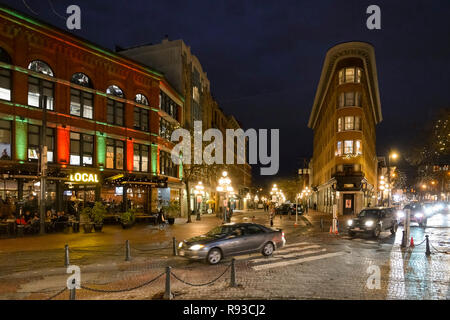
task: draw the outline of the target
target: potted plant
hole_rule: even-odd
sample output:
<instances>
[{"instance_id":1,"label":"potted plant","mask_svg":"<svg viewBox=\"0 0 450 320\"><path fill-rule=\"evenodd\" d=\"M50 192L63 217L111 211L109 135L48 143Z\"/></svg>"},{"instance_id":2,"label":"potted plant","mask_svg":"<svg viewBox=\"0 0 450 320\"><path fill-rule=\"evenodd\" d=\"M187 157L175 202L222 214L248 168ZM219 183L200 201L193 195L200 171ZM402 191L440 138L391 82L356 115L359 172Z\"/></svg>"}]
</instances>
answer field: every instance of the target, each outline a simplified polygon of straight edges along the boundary
<instances>
[{"instance_id":1,"label":"potted plant","mask_svg":"<svg viewBox=\"0 0 450 320\"><path fill-rule=\"evenodd\" d=\"M91 233L94 225L92 222L92 210L90 207L86 207L82 209L80 216L80 224L83 225L84 232L87 233Z\"/></svg>"},{"instance_id":2,"label":"potted plant","mask_svg":"<svg viewBox=\"0 0 450 320\"><path fill-rule=\"evenodd\" d=\"M94 206L92 209L92 219L94 224L94 228L96 232L102 232L103 222L106 212L106 209L104 205L100 202L95 202Z\"/></svg>"},{"instance_id":3,"label":"potted plant","mask_svg":"<svg viewBox=\"0 0 450 320\"><path fill-rule=\"evenodd\" d=\"M127 211L122 213L120 217L121 224L123 229L125 229L129 228L134 224L135 220L135 211L133 210L129 210Z\"/></svg>"},{"instance_id":4,"label":"potted plant","mask_svg":"<svg viewBox=\"0 0 450 320\"><path fill-rule=\"evenodd\" d=\"M175 217L179 215L180 210L180 206L179 201L174 200L170 202L169 203L169 204L165 206L163 206L163 210L167 213L167 219L169 224L172 225L173 225L175 221Z\"/></svg>"}]
</instances>

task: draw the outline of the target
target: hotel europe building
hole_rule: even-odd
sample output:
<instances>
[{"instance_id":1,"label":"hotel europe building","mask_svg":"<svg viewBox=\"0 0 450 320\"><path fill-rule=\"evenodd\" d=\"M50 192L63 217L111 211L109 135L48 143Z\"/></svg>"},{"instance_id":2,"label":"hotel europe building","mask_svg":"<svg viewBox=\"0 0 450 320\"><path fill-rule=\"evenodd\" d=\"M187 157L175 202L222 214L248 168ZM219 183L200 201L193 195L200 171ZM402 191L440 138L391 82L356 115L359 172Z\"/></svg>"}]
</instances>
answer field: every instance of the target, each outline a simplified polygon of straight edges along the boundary
<instances>
[{"instance_id":1,"label":"hotel europe building","mask_svg":"<svg viewBox=\"0 0 450 320\"><path fill-rule=\"evenodd\" d=\"M356 214L364 207L376 204L377 174L376 139L376 125L382 121L374 48L370 44L361 42L348 42L334 46L327 52L308 125L314 131L313 150L313 156L309 164L311 176L310 183L314 191L309 203L320 211L332 213L334 204L336 205L338 214Z\"/></svg>"},{"instance_id":2,"label":"hotel europe building","mask_svg":"<svg viewBox=\"0 0 450 320\"><path fill-rule=\"evenodd\" d=\"M101 200L107 203L108 207L119 212L131 207L143 212L155 210L158 203L171 200L180 200L180 192L182 188L181 171L170 159L170 152L174 145L170 141L171 130L179 126L182 120L184 97L169 84L163 74L130 59L12 10L0 6L0 195L19 201L35 201L40 189L38 163L39 147L41 143L41 129L45 131L48 164L47 201L57 210L71 210L70 203ZM47 123L43 129L44 108Z\"/></svg>"}]
</instances>

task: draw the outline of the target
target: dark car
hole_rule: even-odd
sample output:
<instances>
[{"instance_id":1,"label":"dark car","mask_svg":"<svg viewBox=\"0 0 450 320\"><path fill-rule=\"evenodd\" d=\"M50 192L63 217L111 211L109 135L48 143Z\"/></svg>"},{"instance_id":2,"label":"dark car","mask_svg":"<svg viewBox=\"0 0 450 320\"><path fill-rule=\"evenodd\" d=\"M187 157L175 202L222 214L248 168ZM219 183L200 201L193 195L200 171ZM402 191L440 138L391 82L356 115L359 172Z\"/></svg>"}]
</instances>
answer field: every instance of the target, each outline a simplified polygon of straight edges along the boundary
<instances>
[{"instance_id":1,"label":"dark car","mask_svg":"<svg viewBox=\"0 0 450 320\"><path fill-rule=\"evenodd\" d=\"M357 233L368 233L373 235L374 237L378 238L381 232L389 229L392 234L396 233L398 226L395 208L378 207L376 208L368 208L364 209L360 212L356 218L347 221L348 227L348 232L350 236L354 236Z\"/></svg>"},{"instance_id":2,"label":"dark car","mask_svg":"<svg viewBox=\"0 0 450 320\"><path fill-rule=\"evenodd\" d=\"M295 215L295 212L292 207L291 204L281 204L275 208L275 213L278 214L282 215L286 215L290 213L292 214L293 212Z\"/></svg>"},{"instance_id":3,"label":"dark car","mask_svg":"<svg viewBox=\"0 0 450 320\"><path fill-rule=\"evenodd\" d=\"M185 240L179 243L179 255L187 258L200 260L204 259L211 264L217 264L225 257L260 252L265 256L270 256L277 249L282 247L285 243L284 232L280 229L271 228L253 223L228 223L216 227L204 235L199 236Z\"/></svg>"}]
</instances>

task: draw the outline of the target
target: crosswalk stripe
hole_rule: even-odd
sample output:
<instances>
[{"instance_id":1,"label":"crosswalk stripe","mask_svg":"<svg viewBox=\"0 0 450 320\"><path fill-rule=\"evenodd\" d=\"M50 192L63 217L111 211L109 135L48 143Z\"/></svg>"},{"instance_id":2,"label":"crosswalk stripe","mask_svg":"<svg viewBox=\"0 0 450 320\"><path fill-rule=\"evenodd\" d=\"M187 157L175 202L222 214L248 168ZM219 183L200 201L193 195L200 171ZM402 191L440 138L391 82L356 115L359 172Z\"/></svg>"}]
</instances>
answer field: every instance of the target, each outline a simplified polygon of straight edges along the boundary
<instances>
[{"instance_id":1,"label":"crosswalk stripe","mask_svg":"<svg viewBox=\"0 0 450 320\"><path fill-rule=\"evenodd\" d=\"M318 260L326 258L333 257L345 254L345 252L338 252L334 253L330 253L317 256L313 256L299 259L284 261L266 264L251 267L257 271L274 268L276 267L280 267L297 264L310 261Z\"/></svg>"},{"instance_id":2,"label":"crosswalk stripe","mask_svg":"<svg viewBox=\"0 0 450 320\"><path fill-rule=\"evenodd\" d=\"M281 248L287 248L295 246L305 245L306 244L311 244L308 242L302 242L298 243L294 243L285 245Z\"/></svg>"},{"instance_id":3,"label":"crosswalk stripe","mask_svg":"<svg viewBox=\"0 0 450 320\"><path fill-rule=\"evenodd\" d=\"M320 245L310 245L312 246L307 246L299 248L294 247L292 248L285 249L283 248L277 251L274 253L281 254L292 252L304 250L318 248L320 248Z\"/></svg>"},{"instance_id":4,"label":"crosswalk stripe","mask_svg":"<svg viewBox=\"0 0 450 320\"><path fill-rule=\"evenodd\" d=\"M296 257L305 255L318 253L326 251L326 249L323 249L319 250L309 250L297 253L290 254L286 255L280 255L268 258L262 258L249 261L253 263L260 262L269 262L281 260L283 259Z\"/></svg>"}]
</instances>

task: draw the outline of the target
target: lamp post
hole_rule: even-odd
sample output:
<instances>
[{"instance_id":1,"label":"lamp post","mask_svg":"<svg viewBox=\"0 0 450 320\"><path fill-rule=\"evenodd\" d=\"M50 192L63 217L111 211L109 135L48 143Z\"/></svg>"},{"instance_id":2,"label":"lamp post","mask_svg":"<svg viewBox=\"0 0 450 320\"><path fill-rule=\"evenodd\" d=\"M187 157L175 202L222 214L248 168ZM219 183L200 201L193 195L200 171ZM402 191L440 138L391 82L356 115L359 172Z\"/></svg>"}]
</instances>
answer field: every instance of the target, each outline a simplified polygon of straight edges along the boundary
<instances>
[{"instance_id":1,"label":"lamp post","mask_svg":"<svg viewBox=\"0 0 450 320\"><path fill-rule=\"evenodd\" d=\"M231 180L227 175L229 174L225 171L222 171L222 176L219 180L219 186L215 189L219 192L224 192L225 194L225 201L223 219L224 217L224 223L226 223L228 219L227 215L228 199L228 193L232 192L233 190L232 186L231 185Z\"/></svg>"},{"instance_id":2,"label":"lamp post","mask_svg":"<svg viewBox=\"0 0 450 320\"><path fill-rule=\"evenodd\" d=\"M398 158L398 154L395 152L389 152L388 157L388 173L387 171L388 179L388 190L387 188L388 194L388 207L390 207L391 197L391 188L390 175L391 177L390 168L390 159L391 157L394 161L395 160Z\"/></svg>"},{"instance_id":3,"label":"lamp post","mask_svg":"<svg viewBox=\"0 0 450 320\"><path fill-rule=\"evenodd\" d=\"M201 212L201 206L203 199L204 193L204 187L201 181L199 181L197 185L195 187L194 194L196 195L197 211L197 220L201 220L200 216Z\"/></svg>"}]
</instances>

